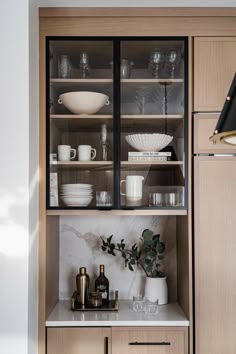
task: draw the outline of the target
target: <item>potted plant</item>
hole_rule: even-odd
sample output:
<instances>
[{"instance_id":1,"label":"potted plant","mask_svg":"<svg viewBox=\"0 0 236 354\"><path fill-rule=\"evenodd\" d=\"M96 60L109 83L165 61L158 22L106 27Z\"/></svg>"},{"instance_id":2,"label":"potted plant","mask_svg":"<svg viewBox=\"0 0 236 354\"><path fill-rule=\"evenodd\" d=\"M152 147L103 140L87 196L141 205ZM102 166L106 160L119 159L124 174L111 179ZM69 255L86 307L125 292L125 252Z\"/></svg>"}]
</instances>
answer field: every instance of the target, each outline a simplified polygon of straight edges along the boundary
<instances>
[{"instance_id":1,"label":"potted plant","mask_svg":"<svg viewBox=\"0 0 236 354\"><path fill-rule=\"evenodd\" d=\"M107 238L102 238L102 244L101 249L109 255L116 256L118 252L123 259L124 259L125 265L130 271L134 271L134 266L140 267L144 272L146 276L145 291L145 297L151 301L158 301L159 304L166 304L168 301L168 295L166 277L161 268L162 259L164 259L165 245L160 239L160 234L154 234L154 232L148 229L145 229L142 234L139 245L136 243L129 247L127 247L123 238L120 242L114 243L112 239L114 235L112 235Z\"/></svg>"}]
</instances>

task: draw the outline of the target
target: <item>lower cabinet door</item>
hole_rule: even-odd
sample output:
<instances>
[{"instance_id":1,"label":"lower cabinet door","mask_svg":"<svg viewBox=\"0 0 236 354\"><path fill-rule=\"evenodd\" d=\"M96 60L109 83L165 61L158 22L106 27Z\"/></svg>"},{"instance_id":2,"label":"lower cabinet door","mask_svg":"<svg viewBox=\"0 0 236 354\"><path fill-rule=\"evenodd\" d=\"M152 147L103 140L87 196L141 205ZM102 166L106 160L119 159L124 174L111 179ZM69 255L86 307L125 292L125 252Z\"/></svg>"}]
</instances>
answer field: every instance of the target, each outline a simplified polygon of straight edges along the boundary
<instances>
[{"instance_id":1,"label":"lower cabinet door","mask_svg":"<svg viewBox=\"0 0 236 354\"><path fill-rule=\"evenodd\" d=\"M71 328L47 328L47 354L107 354L111 353L110 349L111 343L111 328L96 327L98 328Z\"/></svg>"},{"instance_id":2,"label":"lower cabinet door","mask_svg":"<svg viewBox=\"0 0 236 354\"><path fill-rule=\"evenodd\" d=\"M188 329L185 327L117 327L112 327L112 354L182 354L188 354Z\"/></svg>"}]
</instances>

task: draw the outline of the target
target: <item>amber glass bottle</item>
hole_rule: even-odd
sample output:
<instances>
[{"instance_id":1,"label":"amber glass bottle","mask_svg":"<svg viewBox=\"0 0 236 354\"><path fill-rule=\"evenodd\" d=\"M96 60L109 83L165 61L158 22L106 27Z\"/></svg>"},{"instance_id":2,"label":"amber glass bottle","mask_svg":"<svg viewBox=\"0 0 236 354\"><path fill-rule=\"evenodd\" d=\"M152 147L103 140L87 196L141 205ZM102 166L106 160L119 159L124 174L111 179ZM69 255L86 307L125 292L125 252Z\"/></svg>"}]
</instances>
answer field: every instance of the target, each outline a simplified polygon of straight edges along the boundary
<instances>
[{"instance_id":1,"label":"amber glass bottle","mask_svg":"<svg viewBox=\"0 0 236 354\"><path fill-rule=\"evenodd\" d=\"M109 300L109 280L105 277L104 270L104 265L100 265L100 274L96 280L95 281L95 291L99 291L102 295L102 298L103 304L108 304Z\"/></svg>"}]
</instances>

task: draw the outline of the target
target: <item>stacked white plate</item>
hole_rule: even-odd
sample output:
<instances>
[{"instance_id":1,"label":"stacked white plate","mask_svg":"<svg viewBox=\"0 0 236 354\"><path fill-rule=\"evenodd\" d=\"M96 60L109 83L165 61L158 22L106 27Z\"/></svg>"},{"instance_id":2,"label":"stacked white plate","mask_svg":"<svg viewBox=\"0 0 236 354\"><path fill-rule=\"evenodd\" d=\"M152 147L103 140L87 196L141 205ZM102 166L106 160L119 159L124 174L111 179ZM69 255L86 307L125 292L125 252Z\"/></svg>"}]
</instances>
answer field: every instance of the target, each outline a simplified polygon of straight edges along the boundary
<instances>
[{"instance_id":1,"label":"stacked white plate","mask_svg":"<svg viewBox=\"0 0 236 354\"><path fill-rule=\"evenodd\" d=\"M92 191L93 186L90 184L85 184L79 183L81 184L62 184L60 187L60 196L64 204L68 206L86 207L90 204L93 198L93 189Z\"/></svg>"}]
</instances>

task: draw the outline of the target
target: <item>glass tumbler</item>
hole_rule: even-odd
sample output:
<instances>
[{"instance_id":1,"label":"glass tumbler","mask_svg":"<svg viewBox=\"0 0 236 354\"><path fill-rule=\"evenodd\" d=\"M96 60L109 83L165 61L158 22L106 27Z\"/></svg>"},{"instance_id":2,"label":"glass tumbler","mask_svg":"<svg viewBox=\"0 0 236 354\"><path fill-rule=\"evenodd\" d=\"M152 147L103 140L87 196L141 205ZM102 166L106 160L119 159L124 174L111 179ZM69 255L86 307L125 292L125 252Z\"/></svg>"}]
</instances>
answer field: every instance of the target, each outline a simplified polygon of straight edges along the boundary
<instances>
[{"instance_id":1,"label":"glass tumbler","mask_svg":"<svg viewBox=\"0 0 236 354\"><path fill-rule=\"evenodd\" d=\"M137 296L133 296L133 309L135 312L139 312L143 311L144 300L142 295L135 295Z\"/></svg>"},{"instance_id":2,"label":"glass tumbler","mask_svg":"<svg viewBox=\"0 0 236 354\"><path fill-rule=\"evenodd\" d=\"M149 206L164 206L164 194L162 193L149 193Z\"/></svg>"},{"instance_id":3,"label":"glass tumbler","mask_svg":"<svg viewBox=\"0 0 236 354\"><path fill-rule=\"evenodd\" d=\"M58 77L61 78L69 78L70 76L72 67L71 62L69 55L59 55L58 58Z\"/></svg>"},{"instance_id":4,"label":"glass tumbler","mask_svg":"<svg viewBox=\"0 0 236 354\"><path fill-rule=\"evenodd\" d=\"M112 193L107 191L97 191L96 194L96 206L101 207L111 207L112 205Z\"/></svg>"}]
</instances>

